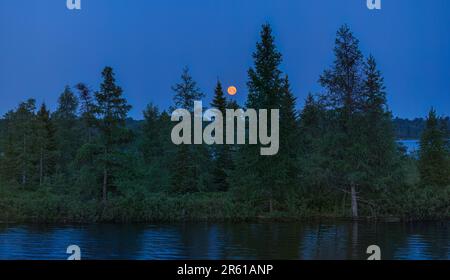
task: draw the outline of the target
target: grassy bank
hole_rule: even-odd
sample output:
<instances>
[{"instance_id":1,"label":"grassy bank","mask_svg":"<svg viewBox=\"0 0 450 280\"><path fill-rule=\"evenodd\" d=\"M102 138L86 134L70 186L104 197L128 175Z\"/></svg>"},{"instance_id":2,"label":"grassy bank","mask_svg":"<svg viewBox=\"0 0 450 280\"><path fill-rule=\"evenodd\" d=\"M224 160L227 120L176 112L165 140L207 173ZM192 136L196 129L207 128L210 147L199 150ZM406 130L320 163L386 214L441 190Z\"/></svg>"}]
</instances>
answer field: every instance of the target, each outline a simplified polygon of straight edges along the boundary
<instances>
[{"instance_id":1,"label":"grassy bank","mask_svg":"<svg viewBox=\"0 0 450 280\"><path fill-rule=\"evenodd\" d=\"M59 195L46 190L34 191L19 190L11 187L0 187L0 222L59 223L129 223L195 221L228 221L277 220L287 221L292 220L335 218L348 218L350 214L344 211L342 205L331 203L325 207L317 207L319 202L305 198L293 198L285 205L284 209L270 213L249 202L235 200L231 193L200 193L172 196L162 193L149 193L111 198L106 205L96 200L75 199L68 195ZM399 190L399 196L379 199L380 206L376 207L374 215L373 206L360 205L362 216L377 219L425 220L450 218L450 187L439 192L427 191L420 189Z\"/></svg>"}]
</instances>

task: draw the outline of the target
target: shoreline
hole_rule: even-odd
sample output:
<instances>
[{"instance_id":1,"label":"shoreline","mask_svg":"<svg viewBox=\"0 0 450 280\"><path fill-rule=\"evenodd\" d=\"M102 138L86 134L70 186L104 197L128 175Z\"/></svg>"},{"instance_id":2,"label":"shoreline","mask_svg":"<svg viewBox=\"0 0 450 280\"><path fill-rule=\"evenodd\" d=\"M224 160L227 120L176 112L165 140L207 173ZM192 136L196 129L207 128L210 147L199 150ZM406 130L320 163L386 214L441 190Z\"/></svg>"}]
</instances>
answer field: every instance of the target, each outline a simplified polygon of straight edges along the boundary
<instances>
[{"instance_id":1,"label":"shoreline","mask_svg":"<svg viewBox=\"0 0 450 280\"><path fill-rule=\"evenodd\" d=\"M280 205L272 212L253 201L236 199L233 193L219 192L208 192L173 195L165 193L150 193L145 195L119 196L111 197L106 204L96 199L86 200L73 194L57 194L50 192L19 191L11 188L0 188L0 224L22 223L39 224L103 224L108 223L117 224L168 223L191 222L272 222L305 222L328 221L352 221L349 204L342 204L338 196L329 198L329 203L317 208L315 200L311 197L300 195ZM359 222L397 222L450 220L450 209L446 202L440 197L445 197L450 191L447 187L442 193L432 192L440 199L432 200L423 200L430 192L416 194L414 189L408 197L415 198L413 202L406 200L399 200L396 195L389 201L379 199L375 208L361 204Z\"/></svg>"},{"instance_id":2,"label":"shoreline","mask_svg":"<svg viewBox=\"0 0 450 280\"><path fill-rule=\"evenodd\" d=\"M317 223L321 224L334 223L348 223L352 222L359 223L368 223L372 224L381 223L415 223L438 222L450 222L450 217L441 217L421 219L394 217L379 217L375 218L371 217L361 217L357 219L342 217L334 217L324 216L322 217L256 217L250 217L246 219L241 219L237 220L232 218L228 219L184 219L174 220L132 221L132 220L125 222L109 221L105 220L101 221L84 221L56 220L48 221L23 219L23 220L8 221L0 220L0 225L55 225L59 226L74 225L134 225L157 224L171 224L190 223L194 224L201 223L218 223L247 224L270 223Z\"/></svg>"}]
</instances>

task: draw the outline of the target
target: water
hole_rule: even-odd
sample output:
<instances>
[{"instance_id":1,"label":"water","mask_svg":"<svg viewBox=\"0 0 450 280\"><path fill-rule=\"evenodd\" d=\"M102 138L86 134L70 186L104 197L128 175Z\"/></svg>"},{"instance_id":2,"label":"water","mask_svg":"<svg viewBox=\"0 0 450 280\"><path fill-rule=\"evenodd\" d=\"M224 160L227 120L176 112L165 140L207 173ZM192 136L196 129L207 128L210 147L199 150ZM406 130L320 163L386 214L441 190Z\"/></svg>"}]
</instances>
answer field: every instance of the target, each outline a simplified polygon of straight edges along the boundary
<instances>
[{"instance_id":1,"label":"water","mask_svg":"<svg viewBox=\"0 0 450 280\"><path fill-rule=\"evenodd\" d=\"M450 259L450 221L428 223L360 223L344 222L319 224L315 223L255 223L247 224L217 223L195 223L156 225L97 225L75 226L32 226L28 225L12 226L0 225L0 259L67 260L66 248L73 243L81 248L82 259L117 259L146 260L197 259L250 259L254 260L267 259L367 259L366 249L370 245L379 245L383 259Z\"/></svg>"},{"instance_id":2,"label":"water","mask_svg":"<svg viewBox=\"0 0 450 280\"><path fill-rule=\"evenodd\" d=\"M418 152L420 147L420 141L418 140L399 140L397 142L405 147L408 154L413 154Z\"/></svg>"}]
</instances>

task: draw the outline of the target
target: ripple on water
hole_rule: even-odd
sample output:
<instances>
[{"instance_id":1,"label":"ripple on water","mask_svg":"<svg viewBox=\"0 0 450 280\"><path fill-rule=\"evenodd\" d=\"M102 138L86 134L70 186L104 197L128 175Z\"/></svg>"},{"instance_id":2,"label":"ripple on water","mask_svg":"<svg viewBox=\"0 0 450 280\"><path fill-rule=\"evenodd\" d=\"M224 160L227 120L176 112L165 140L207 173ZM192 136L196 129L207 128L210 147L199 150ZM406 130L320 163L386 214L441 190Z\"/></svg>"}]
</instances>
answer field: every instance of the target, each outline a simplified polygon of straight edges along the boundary
<instances>
[{"instance_id":1,"label":"ripple on water","mask_svg":"<svg viewBox=\"0 0 450 280\"><path fill-rule=\"evenodd\" d=\"M400 223L390 223L384 224L340 222L324 224L306 223L263 223L243 224L221 223L197 223L154 225L105 225L71 226L0 226L0 259L46 259L51 260L67 258L66 249L71 244L81 246L83 259L140 259L144 260L197 259L367 259L366 249L370 245L379 245L382 250L382 259L450 259L450 222L404 224Z\"/></svg>"}]
</instances>

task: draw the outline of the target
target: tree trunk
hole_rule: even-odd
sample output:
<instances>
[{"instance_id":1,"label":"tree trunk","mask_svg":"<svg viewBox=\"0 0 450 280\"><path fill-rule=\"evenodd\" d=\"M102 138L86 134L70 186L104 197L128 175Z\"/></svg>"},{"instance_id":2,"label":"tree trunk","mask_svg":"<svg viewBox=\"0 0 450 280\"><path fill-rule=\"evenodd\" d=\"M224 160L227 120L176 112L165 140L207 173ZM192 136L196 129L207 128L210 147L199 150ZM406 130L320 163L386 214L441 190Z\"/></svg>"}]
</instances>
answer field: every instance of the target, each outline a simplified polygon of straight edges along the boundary
<instances>
[{"instance_id":1,"label":"tree trunk","mask_svg":"<svg viewBox=\"0 0 450 280\"><path fill-rule=\"evenodd\" d=\"M104 170L103 179L103 192L102 190L103 198L103 203L106 203L107 201L107 191L108 175L107 169L105 166Z\"/></svg>"},{"instance_id":2,"label":"tree trunk","mask_svg":"<svg viewBox=\"0 0 450 280\"><path fill-rule=\"evenodd\" d=\"M23 156L22 169L23 167L22 174L22 185L24 186L26 185L27 177L26 179L27 175L26 170L27 166L26 161L27 156L26 153L26 137L24 134L23 139Z\"/></svg>"},{"instance_id":3,"label":"tree trunk","mask_svg":"<svg viewBox=\"0 0 450 280\"><path fill-rule=\"evenodd\" d=\"M357 219L358 217L358 213L357 196L356 187L352 182L351 187L351 203L352 217L353 219Z\"/></svg>"},{"instance_id":4,"label":"tree trunk","mask_svg":"<svg viewBox=\"0 0 450 280\"><path fill-rule=\"evenodd\" d=\"M42 186L43 182L43 150L41 147L40 152L40 156L39 173L39 185Z\"/></svg>"},{"instance_id":5,"label":"tree trunk","mask_svg":"<svg viewBox=\"0 0 450 280\"><path fill-rule=\"evenodd\" d=\"M104 157L105 163L104 161L103 179L102 198L104 204L105 206L107 201L107 197L108 173L108 167L107 160L108 150L106 146L104 149Z\"/></svg>"}]
</instances>

